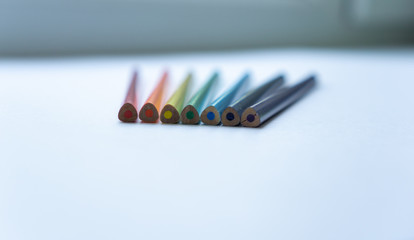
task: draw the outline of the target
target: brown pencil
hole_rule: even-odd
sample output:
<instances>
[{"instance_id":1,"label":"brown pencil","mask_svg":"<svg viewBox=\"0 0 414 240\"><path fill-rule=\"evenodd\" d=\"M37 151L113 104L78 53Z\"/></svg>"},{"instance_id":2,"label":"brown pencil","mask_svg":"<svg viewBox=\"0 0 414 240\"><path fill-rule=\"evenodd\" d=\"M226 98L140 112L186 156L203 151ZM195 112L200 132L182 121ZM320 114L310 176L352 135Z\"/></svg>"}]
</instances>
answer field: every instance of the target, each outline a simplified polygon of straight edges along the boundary
<instances>
[{"instance_id":1,"label":"brown pencil","mask_svg":"<svg viewBox=\"0 0 414 240\"><path fill-rule=\"evenodd\" d=\"M136 92L137 74L138 76L137 71L134 71L129 87L124 103L120 109L118 115L119 120L123 121L124 122L134 122L136 121L138 116L137 111L137 99Z\"/></svg>"},{"instance_id":2,"label":"brown pencil","mask_svg":"<svg viewBox=\"0 0 414 240\"><path fill-rule=\"evenodd\" d=\"M168 72L166 71L165 71L161 79L149 97L146 102L141 109L139 113L139 117L142 121L147 122L154 123L158 121L160 108L163 98L167 83L168 76Z\"/></svg>"}]
</instances>

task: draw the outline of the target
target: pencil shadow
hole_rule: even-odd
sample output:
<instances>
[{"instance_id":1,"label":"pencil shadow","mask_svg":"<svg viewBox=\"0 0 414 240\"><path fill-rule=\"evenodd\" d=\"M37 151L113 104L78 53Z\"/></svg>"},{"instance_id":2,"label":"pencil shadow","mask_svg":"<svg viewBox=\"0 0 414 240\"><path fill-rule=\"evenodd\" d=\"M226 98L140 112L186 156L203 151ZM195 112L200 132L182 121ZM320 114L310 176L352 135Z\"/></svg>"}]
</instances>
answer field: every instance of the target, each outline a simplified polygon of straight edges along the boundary
<instances>
[{"instance_id":1,"label":"pencil shadow","mask_svg":"<svg viewBox=\"0 0 414 240\"><path fill-rule=\"evenodd\" d=\"M264 122L258 127L255 129L263 129L265 127L276 118L278 117L286 111L286 109L287 109L292 105L286 107L276 114L268 119Z\"/></svg>"},{"instance_id":2,"label":"pencil shadow","mask_svg":"<svg viewBox=\"0 0 414 240\"><path fill-rule=\"evenodd\" d=\"M121 120L118 124L122 126L139 126L143 125L150 126L155 126L159 125L159 122L152 123L148 122L145 122L137 120L138 121L132 122L123 122Z\"/></svg>"},{"instance_id":3,"label":"pencil shadow","mask_svg":"<svg viewBox=\"0 0 414 240\"><path fill-rule=\"evenodd\" d=\"M200 124L183 124L180 122L178 123L173 123L175 124L167 123L161 123L162 126L184 126L193 127L200 126Z\"/></svg>"},{"instance_id":4,"label":"pencil shadow","mask_svg":"<svg viewBox=\"0 0 414 240\"><path fill-rule=\"evenodd\" d=\"M118 121L118 124L123 125L132 125L140 123L138 121L132 122L126 122Z\"/></svg>"},{"instance_id":5,"label":"pencil shadow","mask_svg":"<svg viewBox=\"0 0 414 240\"><path fill-rule=\"evenodd\" d=\"M141 124L152 125L156 125L160 123L160 121L152 122L147 122L142 121L138 122Z\"/></svg>"},{"instance_id":6,"label":"pencil shadow","mask_svg":"<svg viewBox=\"0 0 414 240\"><path fill-rule=\"evenodd\" d=\"M226 128L245 128L240 124L239 124L235 126L231 126L220 124L219 126Z\"/></svg>"},{"instance_id":7,"label":"pencil shadow","mask_svg":"<svg viewBox=\"0 0 414 240\"><path fill-rule=\"evenodd\" d=\"M305 95L290 104L273 116L268 119L260 125L257 129L263 129L265 127L276 118L280 116L282 114L288 109L294 105L300 104L301 101L305 98L310 97L308 96L313 94L311 93L315 91L315 89L313 89L313 90L309 92Z\"/></svg>"},{"instance_id":8,"label":"pencil shadow","mask_svg":"<svg viewBox=\"0 0 414 240\"><path fill-rule=\"evenodd\" d=\"M223 125L221 123L217 125L211 125L202 123L199 125L207 127L219 127Z\"/></svg>"}]
</instances>

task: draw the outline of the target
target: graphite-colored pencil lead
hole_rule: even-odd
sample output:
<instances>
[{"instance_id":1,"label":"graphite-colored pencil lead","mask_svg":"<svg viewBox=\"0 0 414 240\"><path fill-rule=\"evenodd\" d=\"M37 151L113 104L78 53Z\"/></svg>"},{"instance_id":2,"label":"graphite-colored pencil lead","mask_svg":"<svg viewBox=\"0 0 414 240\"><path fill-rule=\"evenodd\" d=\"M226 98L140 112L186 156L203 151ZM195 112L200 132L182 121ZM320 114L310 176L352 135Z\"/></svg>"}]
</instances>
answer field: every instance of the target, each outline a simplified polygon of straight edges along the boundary
<instances>
[{"instance_id":1,"label":"graphite-colored pencil lead","mask_svg":"<svg viewBox=\"0 0 414 240\"><path fill-rule=\"evenodd\" d=\"M188 90L190 83L192 79L192 75L193 74L189 73L186 78L183 82L166 103L161 112L160 118L163 123L178 123L180 118L180 113L182 109Z\"/></svg>"},{"instance_id":2,"label":"graphite-colored pencil lead","mask_svg":"<svg viewBox=\"0 0 414 240\"><path fill-rule=\"evenodd\" d=\"M135 122L137 119L137 99L136 88L138 75L136 70L135 72L134 70L133 74L124 103L120 109L118 115L119 120L123 121L124 122Z\"/></svg>"},{"instance_id":3,"label":"graphite-colored pencil lead","mask_svg":"<svg viewBox=\"0 0 414 240\"><path fill-rule=\"evenodd\" d=\"M144 122L154 123L158 121L160 109L167 83L168 77L168 73L169 72L165 71L162 76L159 82L141 109L139 113L139 118Z\"/></svg>"},{"instance_id":4,"label":"graphite-colored pencil lead","mask_svg":"<svg viewBox=\"0 0 414 240\"><path fill-rule=\"evenodd\" d=\"M231 104L244 90L247 86L249 81L250 76L247 72L239 81L215 100L203 111L201 115L201 119L205 124L210 125L216 125L220 124L221 120L221 116L225 108Z\"/></svg>"},{"instance_id":5,"label":"graphite-colored pencil lead","mask_svg":"<svg viewBox=\"0 0 414 240\"><path fill-rule=\"evenodd\" d=\"M270 118L276 114L289 106L294 103L305 95L315 86L316 82L315 76L311 76L303 81L293 86L269 96L248 108L243 112L242 117L242 125L246 127L257 127Z\"/></svg>"},{"instance_id":6,"label":"graphite-colored pencil lead","mask_svg":"<svg viewBox=\"0 0 414 240\"><path fill-rule=\"evenodd\" d=\"M250 91L245 94L235 102L233 103L223 111L221 118L223 125L228 126L236 126L240 124L240 119L242 114L244 110L258 101L264 97L268 96L270 94L275 92L284 82L284 76L280 75L254 89Z\"/></svg>"},{"instance_id":7,"label":"graphite-colored pencil lead","mask_svg":"<svg viewBox=\"0 0 414 240\"><path fill-rule=\"evenodd\" d=\"M200 117L199 115L201 112L209 102L213 94L215 86L218 80L218 76L219 76L218 72L215 72L207 83L196 92L184 108L181 113L181 122L184 124L198 124L200 121Z\"/></svg>"}]
</instances>

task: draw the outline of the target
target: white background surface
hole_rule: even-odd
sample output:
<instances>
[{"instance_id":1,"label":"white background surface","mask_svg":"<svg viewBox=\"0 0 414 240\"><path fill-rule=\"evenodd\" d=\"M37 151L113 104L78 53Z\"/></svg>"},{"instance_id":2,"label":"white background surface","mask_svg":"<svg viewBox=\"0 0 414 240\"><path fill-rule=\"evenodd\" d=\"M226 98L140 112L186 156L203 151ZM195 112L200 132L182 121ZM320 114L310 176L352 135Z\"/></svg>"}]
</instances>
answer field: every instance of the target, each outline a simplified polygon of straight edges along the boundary
<instances>
[{"instance_id":1,"label":"white background surface","mask_svg":"<svg viewBox=\"0 0 414 240\"><path fill-rule=\"evenodd\" d=\"M117 57L50 59L1 59L0 65L0 239L273 239L414 239L414 128L413 98L414 51L409 49L393 50L320 50L292 49L226 53ZM229 86L247 69L251 69L255 86L281 71L287 73L290 84L313 72L318 74L319 85L312 93L260 129L150 124L123 124L118 121L117 113L122 103L133 65L140 68L140 106L159 79L162 69L168 66L172 75L170 93L190 69L197 75L192 94L215 68L222 69L222 90Z\"/></svg>"}]
</instances>

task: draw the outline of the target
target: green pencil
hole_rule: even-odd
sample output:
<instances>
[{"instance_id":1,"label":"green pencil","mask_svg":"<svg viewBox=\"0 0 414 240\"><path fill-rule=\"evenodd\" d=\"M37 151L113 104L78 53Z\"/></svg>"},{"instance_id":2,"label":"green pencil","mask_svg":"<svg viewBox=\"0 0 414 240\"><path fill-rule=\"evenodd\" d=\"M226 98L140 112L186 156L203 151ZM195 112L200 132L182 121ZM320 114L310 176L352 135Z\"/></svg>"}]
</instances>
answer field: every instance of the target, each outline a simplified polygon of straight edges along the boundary
<instances>
[{"instance_id":1,"label":"green pencil","mask_svg":"<svg viewBox=\"0 0 414 240\"><path fill-rule=\"evenodd\" d=\"M213 90L218 80L219 74L218 72L215 72L207 83L202 87L198 91L190 100L184 108L181 113L181 122L184 124L198 124L200 121L200 115L199 115L210 102L214 91Z\"/></svg>"},{"instance_id":2,"label":"green pencil","mask_svg":"<svg viewBox=\"0 0 414 240\"><path fill-rule=\"evenodd\" d=\"M178 123L179 121L180 115L179 113L181 112L184 102L186 96L188 91L188 88L192 79L192 75L193 74L189 73L186 78L180 86L174 93L170 98L162 109L160 118L163 123Z\"/></svg>"}]
</instances>

